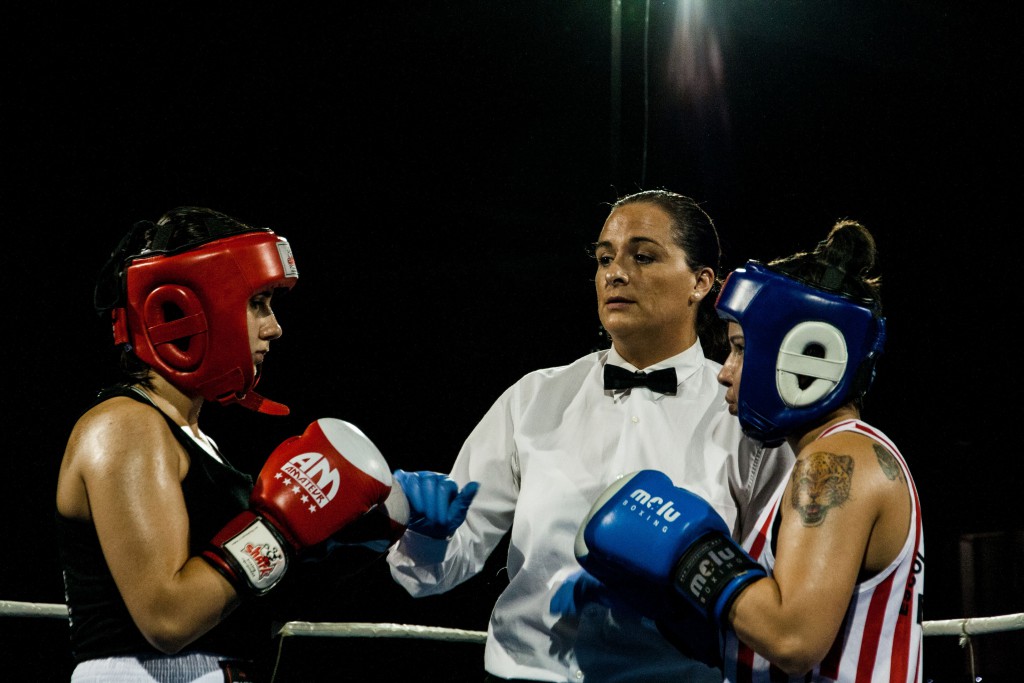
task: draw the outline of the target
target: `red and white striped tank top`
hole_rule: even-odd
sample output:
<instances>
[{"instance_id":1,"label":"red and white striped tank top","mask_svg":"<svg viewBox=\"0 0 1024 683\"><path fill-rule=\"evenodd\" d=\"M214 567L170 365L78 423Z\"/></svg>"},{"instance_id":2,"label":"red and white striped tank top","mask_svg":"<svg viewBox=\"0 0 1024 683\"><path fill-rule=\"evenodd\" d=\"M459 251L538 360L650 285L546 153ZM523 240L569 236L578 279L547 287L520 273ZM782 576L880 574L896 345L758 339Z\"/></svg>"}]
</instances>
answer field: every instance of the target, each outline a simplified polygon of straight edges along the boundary
<instances>
[{"instance_id":1,"label":"red and white striped tank top","mask_svg":"<svg viewBox=\"0 0 1024 683\"><path fill-rule=\"evenodd\" d=\"M908 468L901 454L884 434L859 420L850 420L835 424L820 436L843 431L858 431L876 440L894 454L904 473L913 504L909 531L901 552L893 562L880 573L854 586L854 594L835 641L825 659L805 676L789 677L741 642L731 630L726 631L724 642L724 678L727 683L831 682L850 683L919 683L922 679L922 603L924 580L924 548L920 501ZM783 481L759 518L756 526L744 543L744 548L772 575L775 559L772 549L776 518L787 480Z\"/></svg>"}]
</instances>

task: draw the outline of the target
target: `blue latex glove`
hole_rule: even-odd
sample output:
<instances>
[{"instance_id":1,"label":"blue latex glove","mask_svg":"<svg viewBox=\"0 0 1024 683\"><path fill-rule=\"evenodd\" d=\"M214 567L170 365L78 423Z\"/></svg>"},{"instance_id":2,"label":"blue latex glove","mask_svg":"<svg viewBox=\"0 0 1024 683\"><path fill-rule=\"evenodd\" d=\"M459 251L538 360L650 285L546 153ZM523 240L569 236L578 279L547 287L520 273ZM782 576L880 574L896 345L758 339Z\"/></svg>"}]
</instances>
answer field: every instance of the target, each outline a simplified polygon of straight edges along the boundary
<instances>
[{"instance_id":1,"label":"blue latex glove","mask_svg":"<svg viewBox=\"0 0 1024 683\"><path fill-rule=\"evenodd\" d=\"M397 469L394 473L394 478L402 488L408 501L410 510L408 529L432 538L441 539L448 539L464 521L469 507L479 488L478 482L469 482L460 492L456 482L448 476L437 472L425 471L408 472Z\"/></svg>"},{"instance_id":2,"label":"blue latex glove","mask_svg":"<svg viewBox=\"0 0 1024 683\"><path fill-rule=\"evenodd\" d=\"M635 611L626 599L616 593L587 571L583 569L579 569L564 580L552 597L549 606L549 611L553 614L572 619L578 618L581 611L587 603L593 602L608 608L623 609Z\"/></svg>"},{"instance_id":3,"label":"blue latex glove","mask_svg":"<svg viewBox=\"0 0 1024 683\"><path fill-rule=\"evenodd\" d=\"M654 612L660 617L655 622L658 630L667 641L687 656L714 668L721 668L722 663L718 633L714 626L704 615L699 613L688 604L669 596L659 601L654 595L645 595L643 591L633 591L624 587L617 590L610 588L584 569L580 569L568 577L556 591L549 604L550 613L564 618L577 619L587 603L596 603L610 609L629 611L651 617Z\"/></svg>"}]
</instances>

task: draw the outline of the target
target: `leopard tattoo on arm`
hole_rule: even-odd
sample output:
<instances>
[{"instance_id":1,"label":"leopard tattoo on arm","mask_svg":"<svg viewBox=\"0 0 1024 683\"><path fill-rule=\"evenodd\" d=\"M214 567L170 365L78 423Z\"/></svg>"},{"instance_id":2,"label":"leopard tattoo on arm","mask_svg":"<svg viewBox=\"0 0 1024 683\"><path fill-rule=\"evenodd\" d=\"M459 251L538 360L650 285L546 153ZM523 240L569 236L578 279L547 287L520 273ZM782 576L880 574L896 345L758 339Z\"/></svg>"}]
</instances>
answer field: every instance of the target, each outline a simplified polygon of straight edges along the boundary
<instances>
[{"instance_id":1,"label":"leopard tattoo on arm","mask_svg":"<svg viewBox=\"0 0 1024 683\"><path fill-rule=\"evenodd\" d=\"M821 525L830 509L841 506L849 498L853 473L853 457L846 455L823 452L817 452L798 460L791 475L792 491L791 505L800 516L804 526L812 527Z\"/></svg>"}]
</instances>

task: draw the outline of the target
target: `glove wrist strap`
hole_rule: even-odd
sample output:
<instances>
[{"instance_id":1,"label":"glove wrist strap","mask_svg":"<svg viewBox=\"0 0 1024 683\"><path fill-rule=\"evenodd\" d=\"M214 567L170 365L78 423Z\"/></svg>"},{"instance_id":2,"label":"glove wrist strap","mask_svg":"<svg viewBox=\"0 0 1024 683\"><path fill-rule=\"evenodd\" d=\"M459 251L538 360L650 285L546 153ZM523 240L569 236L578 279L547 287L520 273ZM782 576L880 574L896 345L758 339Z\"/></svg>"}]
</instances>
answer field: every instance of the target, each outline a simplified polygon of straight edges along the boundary
<instances>
[{"instance_id":1,"label":"glove wrist strap","mask_svg":"<svg viewBox=\"0 0 1024 683\"><path fill-rule=\"evenodd\" d=\"M765 570L748 555L734 540L722 533L714 532L705 535L696 541L679 560L673 571L673 587L720 627L731 604L747 584L767 575Z\"/></svg>"},{"instance_id":2,"label":"glove wrist strap","mask_svg":"<svg viewBox=\"0 0 1024 683\"><path fill-rule=\"evenodd\" d=\"M246 510L230 522L212 542L218 557L224 561L235 577L234 583L252 595L261 596L268 592L283 578L289 563L288 545L283 537L274 527L259 516Z\"/></svg>"}]
</instances>

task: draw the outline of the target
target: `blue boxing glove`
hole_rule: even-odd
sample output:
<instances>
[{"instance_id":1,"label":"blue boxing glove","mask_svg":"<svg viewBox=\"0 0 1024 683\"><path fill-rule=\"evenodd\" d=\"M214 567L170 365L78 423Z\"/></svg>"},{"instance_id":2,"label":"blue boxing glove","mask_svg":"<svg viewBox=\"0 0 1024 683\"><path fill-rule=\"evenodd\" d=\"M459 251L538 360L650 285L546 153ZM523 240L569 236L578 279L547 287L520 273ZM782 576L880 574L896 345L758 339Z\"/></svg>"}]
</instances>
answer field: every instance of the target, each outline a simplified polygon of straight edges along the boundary
<instances>
[{"instance_id":1,"label":"blue boxing glove","mask_svg":"<svg viewBox=\"0 0 1024 683\"><path fill-rule=\"evenodd\" d=\"M665 474L652 470L643 470L623 477L608 487L591 508L576 537L575 554L581 565L601 581L613 585L630 579L655 591L660 586L668 587L721 629L733 601L749 584L768 575L733 539L723 519L704 499L686 490L675 487Z\"/></svg>"},{"instance_id":2,"label":"blue boxing glove","mask_svg":"<svg viewBox=\"0 0 1024 683\"><path fill-rule=\"evenodd\" d=\"M435 539L448 539L464 521L469 507L479 488L479 484L471 481L460 492L456 482L448 476L437 472L425 471L408 472L396 469L393 476L404 491L409 507L408 529Z\"/></svg>"}]
</instances>

